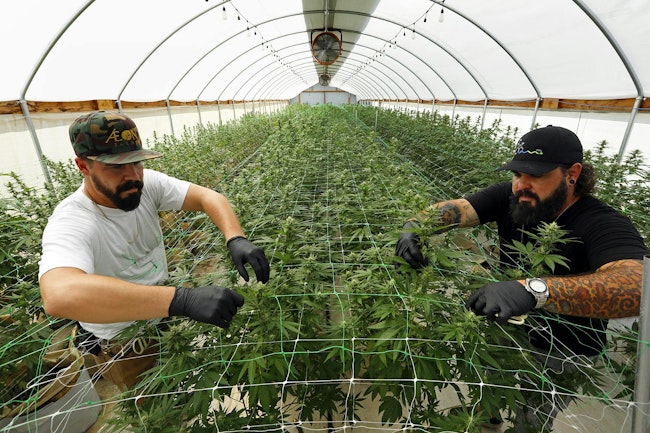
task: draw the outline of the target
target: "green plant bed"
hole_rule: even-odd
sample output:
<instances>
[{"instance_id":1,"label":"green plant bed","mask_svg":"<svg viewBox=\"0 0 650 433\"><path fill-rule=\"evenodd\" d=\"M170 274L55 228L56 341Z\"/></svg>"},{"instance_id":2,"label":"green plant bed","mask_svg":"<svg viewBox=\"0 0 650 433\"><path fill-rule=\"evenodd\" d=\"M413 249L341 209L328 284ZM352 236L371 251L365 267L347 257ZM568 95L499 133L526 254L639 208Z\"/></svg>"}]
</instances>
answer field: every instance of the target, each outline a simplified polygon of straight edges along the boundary
<instances>
[{"instance_id":1,"label":"green plant bed","mask_svg":"<svg viewBox=\"0 0 650 433\"><path fill-rule=\"evenodd\" d=\"M428 255L434 265L419 273L395 268L394 248L403 220L439 196L442 189L397 149L381 141L346 112L330 106L308 108L296 106L284 113L280 126L230 177L221 182L224 193L230 198L250 238L265 249L272 266L269 284L244 284L232 268L188 276L235 287L247 300L228 331L192 322L174 322L160 338L164 349L158 367L151 371L133 395L148 395L141 408L125 401L114 424L116 431L127 426L135 431L178 431L181 418L183 431L221 431L263 431L284 429L351 427L420 429L478 432L490 413L507 414L521 404L533 405L553 389L584 396L602 396L599 377L615 374L610 367L570 377L547 377L536 371L524 329L515 325L498 326L466 311L463 301L472 289L499 277L486 264L493 259L494 233L488 228L432 237ZM206 244L198 256L228 257L223 244ZM447 398L450 392L459 408L450 414ZM522 372L533 372L524 384L519 377ZM488 160L477 159L476 174Z\"/></svg>"},{"instance_id":2,"label":"green plant bed","mask_svg":"<svg viewBox=\"0 0 650 433\"><path fill-rule=\"evenodd\" d=\"M148 166L218 189L230 199L250 239L264 248L272 266L269 284L244 283L233 267L223 238L202 215L161 214L171 271L170 284L218 284L236 288L246 299L228 331L191 321L173 320L162 334L151 333L163 345L159 361L134 391L119 396L118 416L110 420L112 430L140 432L268 431L347 428L478 432L491 413L507 414L522 404L534 405L553 391L572 393L587 399L619 404L619 394L600 385L613 380L629 393L630 363L614 364L607 352L601 355L603 367L588 369L571 377L548 377L535 368L524 328L512 324L500 326L467 312L463 301L473 289L503 276L494 273L496 234L488 227L437 235L421 233L430 242L426 252L432 264L420 273L395 265L394 248L404 219L434 201L468 193L494 181L494 155L510 156L514 131L500 131L498 124L483 132L472 124L435 115L414 117L394 112L379 111L381 131L372 132L376 112L370 107L292 106L272 116L248 116L239 123L184 131L181 138L158 137L153 146L167 155ZM534 313L527 320L541 326ZM147 396L136 406L134 398ZM634 342L634 332L625 341ZM522 383L523 372L530 378Z\"/></svg>"}]
</instances>

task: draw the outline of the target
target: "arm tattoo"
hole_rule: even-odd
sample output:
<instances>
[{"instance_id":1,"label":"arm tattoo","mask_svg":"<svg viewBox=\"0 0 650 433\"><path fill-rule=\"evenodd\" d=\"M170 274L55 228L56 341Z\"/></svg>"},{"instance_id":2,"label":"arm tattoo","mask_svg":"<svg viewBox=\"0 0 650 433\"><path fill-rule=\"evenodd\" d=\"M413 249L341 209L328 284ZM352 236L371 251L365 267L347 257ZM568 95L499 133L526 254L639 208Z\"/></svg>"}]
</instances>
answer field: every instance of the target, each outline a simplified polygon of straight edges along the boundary
<instances>
[{"instance_id":1,"label":"arm tattoo","mask_svg":"<svg viewBox=\"0 0 650 433\"><path fill-rule=\"evenodd\" d=\"M456 227L471 227L479 224L479 218L474 209L468 201L464 199L457 199L433 204L428 209L421 213L420 218L425 218L430 212L434 219L436 225L442 226L435 233L441 233Z\"/></svg>"},{"instance_id":2,"label":"arm tattoo","mask_svg":"<svg viewBox=\"0 0 650 433\"><path fill-rule=\"evenodd\" d=\"M626 259L607 263L592 273L572 276L553 276L546 278L549 289L549 299L544 308L548 311L573 316L597 318L603 319L635 316L639 314L643 269L641 260Z\"/></svg>"},{"instance_id":3,"label":"arm tattoo","mask_svg":"<svg viewBox=\"0 0 650 433\"><path fill-rule=\"evenodd\" d=\"M443 225L459 225L461 222L461 211L455 203L451 202L444 202L437 208L438 214L438 218L442 226Z\"/></svg>"}]
</instances>

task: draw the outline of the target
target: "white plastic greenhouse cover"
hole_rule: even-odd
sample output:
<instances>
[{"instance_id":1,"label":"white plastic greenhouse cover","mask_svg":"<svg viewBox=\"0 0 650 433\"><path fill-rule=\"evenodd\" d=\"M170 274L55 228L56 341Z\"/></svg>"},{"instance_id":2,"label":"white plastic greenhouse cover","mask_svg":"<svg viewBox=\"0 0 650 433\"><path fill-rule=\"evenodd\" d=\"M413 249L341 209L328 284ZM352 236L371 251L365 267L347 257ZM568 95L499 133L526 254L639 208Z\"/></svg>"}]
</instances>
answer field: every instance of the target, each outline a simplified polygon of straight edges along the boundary
<instances>
[{"instance_id":1,"label":"white plastic greenhouse cover","mask_svg":"<svg viewBox=\"0 0 650 433\"><path fill-rule=\"evenodd\" d=\"M225 2L212 0L12 0L1 3L0 33L3 64L0 85L0 101L69 101L92 100L140 101L289 100L316 83L326 68L332 85L357 96L357 100L487 100L520 101L549 98L602 99L645 98L650 87L650 3L646 0L549 0L541 1L499 0L234 0ZM333 65L325 66L315 62L310 50L314 30L332 30L342 37L342 55Z\"/></svg>"}]
</instances>

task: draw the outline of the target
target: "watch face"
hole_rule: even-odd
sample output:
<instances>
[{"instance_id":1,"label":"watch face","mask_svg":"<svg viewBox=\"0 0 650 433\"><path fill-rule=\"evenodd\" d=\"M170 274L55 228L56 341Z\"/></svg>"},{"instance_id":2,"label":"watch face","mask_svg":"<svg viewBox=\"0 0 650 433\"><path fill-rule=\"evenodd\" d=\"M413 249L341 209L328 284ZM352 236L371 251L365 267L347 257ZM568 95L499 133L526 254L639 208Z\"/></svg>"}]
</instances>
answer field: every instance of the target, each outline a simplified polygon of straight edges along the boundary
<instances>
[{"instance_id":1,"label":"watch face","mask_svg":"<svg viewBox=\"0 0 650 433\"><path fill-rule=\"evenodd\" d=\"M547 291L547 287L546 283L542 280L538 279L531 279L528 284L530 288L534 291L538 293L544 293Z\"/></svg>"}]
</instances>

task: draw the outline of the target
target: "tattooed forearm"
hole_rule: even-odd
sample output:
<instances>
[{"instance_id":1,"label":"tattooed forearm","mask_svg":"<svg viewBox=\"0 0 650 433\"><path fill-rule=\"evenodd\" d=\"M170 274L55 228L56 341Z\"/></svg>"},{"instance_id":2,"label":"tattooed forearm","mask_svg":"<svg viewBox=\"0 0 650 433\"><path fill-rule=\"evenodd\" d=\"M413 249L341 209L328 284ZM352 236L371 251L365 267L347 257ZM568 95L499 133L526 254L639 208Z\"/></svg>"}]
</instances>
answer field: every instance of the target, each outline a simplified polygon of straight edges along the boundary
<instances>
[{"instance_id":1,"label":"tattooed forearm","mask_svg":"<svg viewBox=\"0 0 650 433\"><path fill-rule=\"evenodd\" d=\"M443 232L456 227L469 227L477 225L479 221L478 215L469 202L463 198L436 203L431 206L420 214L420 219L431 218L440 228L437 232Z\"/></svg>"},{"instance_id":2,"label":"tattooed forearm","mask_svg":"<svg viewBox=\"0 0 650 433\"><path fill-rule=\"evenodd\" d=\"M437 208L438 216L440 221L442 225L456 225L460 224L461 220L461 212L459 208L456 203L450 202L443 202Z\"/></svg>"},{"instance_id":3,"label":"tattooed forearm","mask_svg":"<svg viewBox=\"0 0 650 433\"><path fill-rule=\"evenodd\" d=\"M635 316L639 314L643 267L641 261L629 259L612 262L602 266L595 273L574 276L558 277L553 276L546 279L549 289L549 300L544 308L548 311L574 316L597 318L615 318Z\"/></svg>"}]
</instances>

